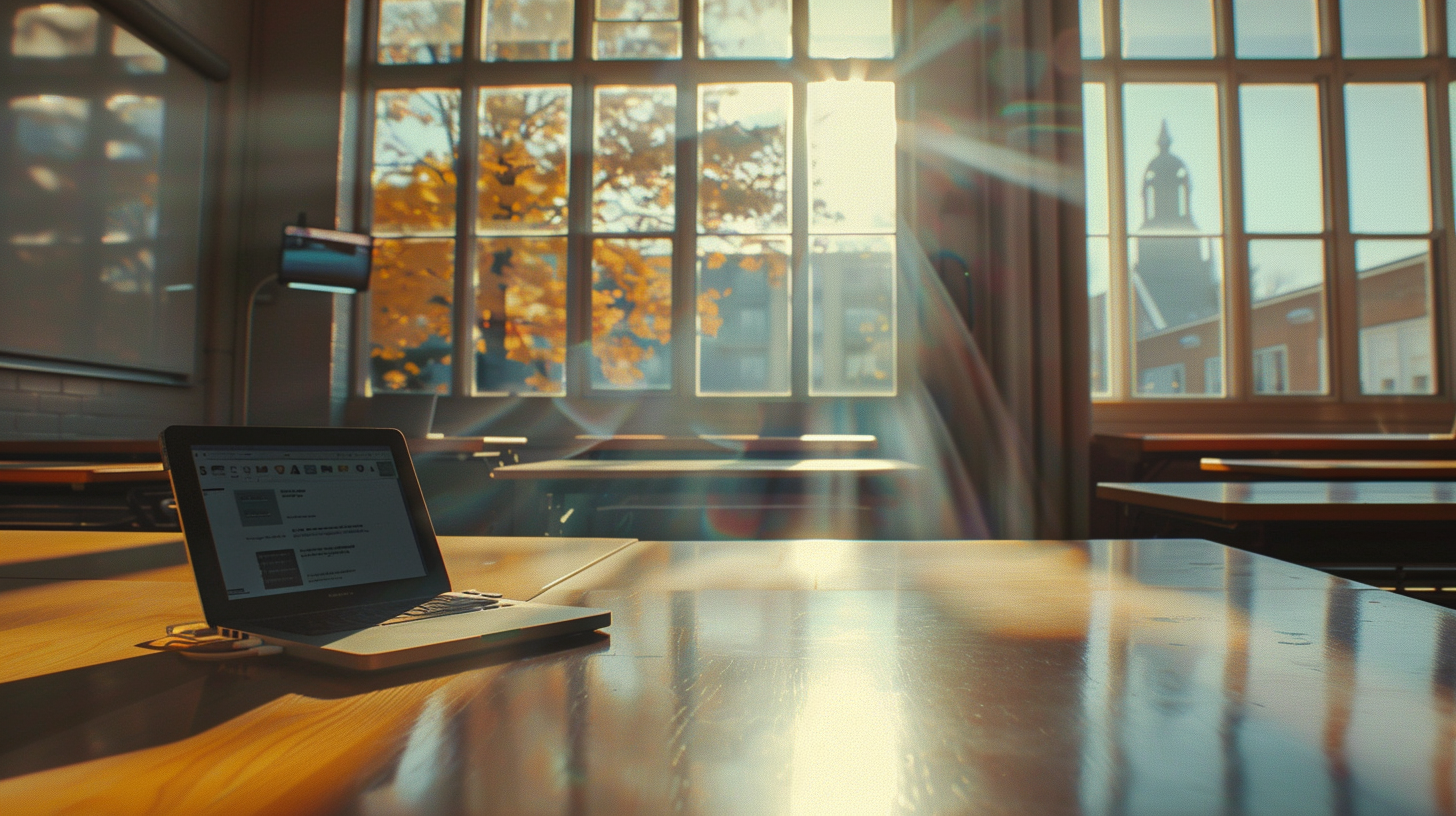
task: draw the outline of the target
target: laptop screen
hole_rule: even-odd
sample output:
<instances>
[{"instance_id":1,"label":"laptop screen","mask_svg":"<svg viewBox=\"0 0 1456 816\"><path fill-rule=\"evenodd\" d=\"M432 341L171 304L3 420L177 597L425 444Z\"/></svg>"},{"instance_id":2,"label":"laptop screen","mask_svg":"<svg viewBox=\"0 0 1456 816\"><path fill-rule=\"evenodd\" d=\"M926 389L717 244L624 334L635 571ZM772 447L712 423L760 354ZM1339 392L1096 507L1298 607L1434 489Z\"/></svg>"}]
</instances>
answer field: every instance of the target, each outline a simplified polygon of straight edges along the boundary
<instances>
[{"instance_id":1,"label":"laptop screen","mask_svg":"<svg viewBox=\"0 0 1456 816\"><path fill-rule=\"evenodd\" d=\"M192 446L208 520L228 598L233 600L417 577L426 573L389 446Z\"/></svg>"}]
</instances>

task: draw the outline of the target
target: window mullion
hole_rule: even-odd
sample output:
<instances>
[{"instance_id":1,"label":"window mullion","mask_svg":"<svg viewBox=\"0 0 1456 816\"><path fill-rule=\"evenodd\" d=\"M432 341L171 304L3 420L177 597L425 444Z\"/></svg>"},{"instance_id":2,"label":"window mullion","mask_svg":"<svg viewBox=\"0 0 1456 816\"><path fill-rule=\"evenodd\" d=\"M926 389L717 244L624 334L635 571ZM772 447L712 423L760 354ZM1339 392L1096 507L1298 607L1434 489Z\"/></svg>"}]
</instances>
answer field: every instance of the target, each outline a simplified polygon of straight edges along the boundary
<instances>
[{"instance_id":1,"label":"window mullion","mask_svg":"<svg viewBox=\"0 0 1456 816\"><path fill-rule=\"evenodd\" d=\"M1220 93L1221 137L1225 175L1223 210L1224 230L1223 236L1225 281L1224 394L1225 399L1247 399L1252 393L1252 379L1250 372L1253 345L1250 282L1247 248L1243 225L1243 201L1242 148L1239 111L1238 87L1231 69Z\"/></svg>"},{"instance_id":2,"label":"window mullion","mask_svg":"<svg viewBox=\"0 0 1456 816\"><path fill-rule=\"evenodd\" d=\"M677 85L676 131L674 184L676 197L672 281L673 313L672 356L672 389L681 398L696 394L696 291L695 280L696 206L698 189L697 156L698 137L697 122L698 89L695 82L688 80Z\"/></svg>"},{"instance_id":3,"label":"window mullion","mask_svg":"<svg viewBox=\"0 0 1456 816\"><path fill-rule=\"evenodd\" d=\"M1348 188L1348 171L1344 122L1344 73L1342 63L1336 61L1324 96L1327 187L1329 191L1327 204L1328 232L1332 234L1327 272L1329 306L1333 329L1329 357L1331 392L1345 402L1360 399L1358 307L1353 241L1350 236Z\"/></svg>"},{"instance_id":4,"label":"window mullion","mask_svg":"<svg viewBox=\"0 0 1456 816\"><path fill-rule=\"evenodd\" d=\"M1451 228L1456 207L1453 200L1452 151L1449 62L1443 60L1428 92L1429 130L1431 140L1432 180L1434 200L1432 262L1434 295L1431 303L1435 312L1434 331L1436 336L1435 351L1438 357L1432 369L1442 374L1435 393L1450 398L1456 391L1456 355L1451 354L1453 335L1452 315L1456 313L1456 286L1452 286L1453 276Z\"/></svg>"},{"instance_id":5,"label":"window mullion","mask_svg":"<svg viewBox=\"0 0 1456 816\"><path fill-rule=\"evenodd\" d=\"M1129 240L1126 192L1127 188L1122 83L1120 72L1115 67L1108 79L1106 91L1108 190L1109 252L1108 317L1109 379L1111 399L1115 401L1128 401L1136 394L1131 378L1134 366L1131 324L1132 312L1130 299Z\"/></svg>"},{"instance_id":6,"label":"window mullion","mask_svg":"<svg viewBox=\"0 0 1456 816\"><path fill-rule=\"evenodd\" d=\"M457 185L457 209L454 294L455 300L453 313L455 328L453 339L452 393L459 396L470 396L475 392L474 315L474 278L476 243L474 238L478 204L477 185L479 166L478 88L472 83L464 81L461 91L456 177ZM462 60L465 65L471 65L479 61L482 4L484 0L466 3Z\"/></svg>"}]
</instances>

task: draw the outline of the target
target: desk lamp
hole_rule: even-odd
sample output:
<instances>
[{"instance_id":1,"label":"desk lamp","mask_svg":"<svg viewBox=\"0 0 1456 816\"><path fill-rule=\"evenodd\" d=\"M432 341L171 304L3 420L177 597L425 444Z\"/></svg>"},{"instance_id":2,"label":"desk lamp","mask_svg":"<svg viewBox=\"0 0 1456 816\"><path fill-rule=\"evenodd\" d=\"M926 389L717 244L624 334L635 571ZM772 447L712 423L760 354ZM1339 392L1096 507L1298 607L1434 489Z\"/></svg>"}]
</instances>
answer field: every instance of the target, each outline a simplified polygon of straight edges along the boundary
<instances>
[{"instance_id":1,"label":"desk lamp","mask_svg":"<svg viewBox=\"0 0 1456 816\"><path fill-rule=\"evenodd\" d=\"M263 287L272 282L294 289L349 294L365 292L368 288L372 257L373 236L331 230L311 228L304 225L304 218L301 214L298 225L284 227L279 271L259 281L250 294L247 301L243 361L242 406L243 424L248 425L252 331L256 299Z\"/></svg>"}]
</instances>

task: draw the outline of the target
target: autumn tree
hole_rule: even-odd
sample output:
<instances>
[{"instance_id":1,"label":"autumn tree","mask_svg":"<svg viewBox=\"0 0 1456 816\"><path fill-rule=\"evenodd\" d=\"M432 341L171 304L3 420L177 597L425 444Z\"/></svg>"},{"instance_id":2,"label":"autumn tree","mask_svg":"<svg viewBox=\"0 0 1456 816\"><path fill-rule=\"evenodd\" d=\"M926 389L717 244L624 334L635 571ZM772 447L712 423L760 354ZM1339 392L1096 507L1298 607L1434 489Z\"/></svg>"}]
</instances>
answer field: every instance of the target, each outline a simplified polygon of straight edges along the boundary
<instances>
[{"instance_id":1,"label":"autumn tree","mask_svg":"<svg viewBox=\"0 0 1456 816\"><path fill-rule=\"evenodd\" d=\"M487 89L478 100L475 311L472 329L477 383L482 389L544 394L563 394L567 331L566 229L570 155L570 90L564 87L539 86ZM382 91L378 97L374 189L376 249L371 348L377 387L406 390L448 390L453 305L460 93L446 90ZM645 384L644 363L669 350L672 337L671 238L632 238L633 233L671 232L675 220L675 100L671 87L598 88L592 178L593 229L621 237L596 239L591 248L591 350L601 376L611 387L626 388ZM787 231L786 128L783 122L757 123L709 118L701 138L700 216L705 230L727 233ZM765 274L773 286L783 286L788 274L785 253L746 254L738 252L711 254L705 263L715 269L730 261L736 269ZM700 324L711 336L718 302L733 295L727 288L699 292Z\"/></svg>"}]
</instances>

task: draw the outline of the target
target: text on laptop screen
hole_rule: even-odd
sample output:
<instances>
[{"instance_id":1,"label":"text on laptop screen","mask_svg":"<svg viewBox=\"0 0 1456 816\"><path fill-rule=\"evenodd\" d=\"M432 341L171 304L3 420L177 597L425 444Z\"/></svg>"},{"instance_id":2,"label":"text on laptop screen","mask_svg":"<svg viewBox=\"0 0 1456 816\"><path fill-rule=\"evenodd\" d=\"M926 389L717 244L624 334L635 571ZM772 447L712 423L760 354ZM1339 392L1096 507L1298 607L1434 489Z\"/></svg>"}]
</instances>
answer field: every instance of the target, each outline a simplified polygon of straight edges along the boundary
<instances>
[{"instance_id":1,"label":"text on laptop screen","mask_svg":"<svg viewBox=\"0 0 1456 816\"><path fill-rule=\"evenodd\" d=\"M426 574L389 447L251 446L193 446L193 451L209 524L230 600L418 577Z\"/></svg>"}]
</instances>

